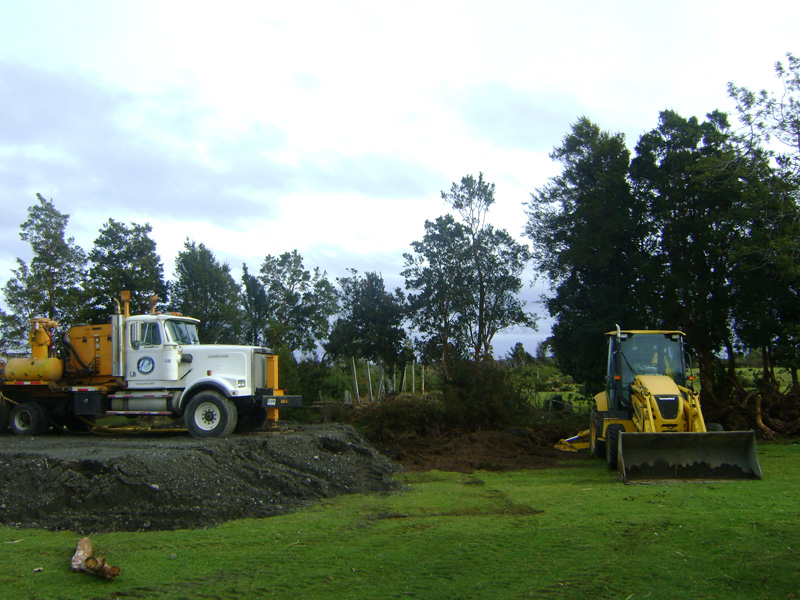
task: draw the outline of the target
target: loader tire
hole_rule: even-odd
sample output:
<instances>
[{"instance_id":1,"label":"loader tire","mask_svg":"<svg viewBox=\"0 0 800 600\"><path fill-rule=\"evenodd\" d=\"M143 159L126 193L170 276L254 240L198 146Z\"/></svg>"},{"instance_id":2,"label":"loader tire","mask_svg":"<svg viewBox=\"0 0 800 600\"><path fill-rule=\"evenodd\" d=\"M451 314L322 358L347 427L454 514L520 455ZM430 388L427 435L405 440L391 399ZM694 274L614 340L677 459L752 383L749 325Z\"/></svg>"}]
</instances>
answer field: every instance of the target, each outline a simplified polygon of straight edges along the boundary
<instances>
[{"instance_id":1,"label":"loader tire","mask_svg":"<svg viewBox=\"0 0 800 600\"><path fill-rule=\"evenodd\" d=\"M606 456L609 468L613 470L617 470L618 454L618 448L619 434L625 431L624 427L619 424L611 424L606 429Z\"/></svg>"},{"instance_id":2,"label":"loader tire","mask_svg":"<svg viewBox=\"0 0 800 600\"><path fill-rule=\"evenodd\" d=\"M229 399L214 391L207 390L200 392L191 399L186 407L184 421L191 436L199 438L218 437L226 437L232 433L237 423L238 413L235 404Z\"/></svg>"},{"instance_id":3,"label":"loader tire","mask_svg":"<svg viewBox=\"0 0 800 600\"><path fill-rule=\"evenodd\" d=\"M44 408L40 405L36 403L23 403L16 406L11 410L10 414L9 425L13 434L23 436L31 436L43 434L47 429L49 424L47 414Z\"/></svg>"},{"instance_id":4,"label":"loader tire","mask_svg":"<svg viewBox=\"0 0 800 600\"><path fill-rule=\"evenodd\" d=\"M590 421L590 455L595 457L604 458L606 454L606 444L604 439L601 439L603 420L598 413L596 409L593 409Z\"/></svg>"}]
</instances>

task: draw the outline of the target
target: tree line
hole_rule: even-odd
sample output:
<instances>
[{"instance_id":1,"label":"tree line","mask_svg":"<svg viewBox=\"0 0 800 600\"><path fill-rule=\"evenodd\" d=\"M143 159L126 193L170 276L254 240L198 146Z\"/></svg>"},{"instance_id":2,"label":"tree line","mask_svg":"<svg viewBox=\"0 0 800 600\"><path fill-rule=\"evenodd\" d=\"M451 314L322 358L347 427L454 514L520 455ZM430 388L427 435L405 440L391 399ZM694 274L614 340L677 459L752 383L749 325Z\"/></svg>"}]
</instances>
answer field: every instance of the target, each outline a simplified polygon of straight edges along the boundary
<instances>
[{"instance_id":1,"label":"tree line","mask_svg":"<svg viewBox=\"0 0 800 600\"><path fill-rule=\"evenodd\" d=\"M175 262L175 277L167 282L148 224L106 222L88 254L66 235L68 216L39 194L19 235L32 246L30 263L19 260L3 290L8 312L0 314L2 345L9 350L24 344L26 323L30 316L47 316L66 324L107 318L118 290L131 289L136 311L146 311L151 297L158 294L162 308L199 317L205 341L264 345L309 357L321 350L324 360L357 356L395 369L415 357L438 366L447 377L462 359L478 364L491 361L494 335L512 326L535 327L536 318L519 298L523 270L529 262L552 286L543 301L554 323L548 345L562 370L577 380L599 385L606 361L603 334L615 327L683 329L694 351L705 398L723 398L729 393L737 355L746 350L760 352L764 382L775 382L775 366L789 367L796 383L800 361L800 214L797 201L800 182L800 60L788 53L786 63L775 64L782 90L778 94L729 84L727 93L736 102L737 127L724 112L714 110L701 119L663 110L655 127L640 137L631 153L622 134L605 131L586 117L579 118L550 155L563 169L525 202L527 247L487 222L496 189L482 176L467 175L440 194L452 211L424 224L424 234L403 257L405 289L387 290L381 273L351 271L332 282L320 268L307 268L297 250L266 256L256 272L243 265L240 279L202 243L187 239Z\"/></svg>"},{"instance_id":2,"label":"tree line","mask_svg":"<svg viewBox=\"0 0 800 600\"><path fill-rule=\"evenodd\" d=\"M54 202L38 193L19 234L31 246L31 261L19 259L2 291L9 311L0 313L0 340L5 352L25 351L29 318L42 316L59 322L63 331L73 324L107 322L121 290L132 291L131 312L140 313L153 309L178 312L202 319L199 327L203 342L267 346L290 357L323 355L323 359L357 358L379 363L391 371L413 360L450 362L469 357L477 361L491 358L493 336L507 327L534 323L518 297L528 250L509 234L486 223L487 212L494 201L494 185L484 181L481 173L477 179L468 175L442 195L462 218L460 222L450 214L425 224L425 238L411 244L413 250L405 255L405 289L387 290L382 273L351 270L334 282L319 268L308 268L297 250L266 256L256 272L244 264L238 282L229 264L220 261L206 244L188 239L175 259L174 277L167 282L149 224L123 223L110 218L103 226L88 253L66 234L69 216L59 211Z\"/></svg>"},{"instance_id":3,"label":"tree line","mask_svg":"<svg viewBox=\"0 0 800 600\"><path fill-rule=\"evenodd\" d=\"M562 165L562 172L530 196L526 232L533 242L533 261L553 285L545 306L555 319L551 344L562 367L580 381L595 380L604 372L603 332L613 330L615 323L630 329L656 328L685 330L700 369L704 402L727 397L735 383L736 356L745 350L758 350L762 355L763 382L776 386L775 365L790 368L795 386L800 359L800 218L797 187L800 183L800 59L788 54L788 64L776 63L776 73L782 84L780 93L755 92L729 83L728 92L737 105L739 128L731 125L726 114L715 110L702 119L682 116L671 110L662 111L656 127L639 138L632 155L622 134L605 131L586 117L580 118L550 155Z\"/></svg>"}]
</instances>

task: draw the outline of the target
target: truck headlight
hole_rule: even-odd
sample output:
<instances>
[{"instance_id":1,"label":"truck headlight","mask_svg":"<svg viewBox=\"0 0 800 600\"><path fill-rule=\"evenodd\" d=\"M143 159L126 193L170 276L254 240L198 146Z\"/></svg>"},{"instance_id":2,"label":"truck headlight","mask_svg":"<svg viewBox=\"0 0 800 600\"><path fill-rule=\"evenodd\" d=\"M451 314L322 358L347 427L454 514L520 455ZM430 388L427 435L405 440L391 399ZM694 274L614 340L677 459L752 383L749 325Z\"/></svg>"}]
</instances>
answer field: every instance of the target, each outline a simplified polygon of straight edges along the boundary
<instances>
[{"instance_id":1,"label":"truck headlight","mask_svg":"<svg viewBox=\"0 0 800 600\"><path fill-rule=\"evenodd\" d=\"M237 386L238 388L242 388L246 387L246 380L240 379L238 380L237 381Z\"/></svg>"}]
</instances>

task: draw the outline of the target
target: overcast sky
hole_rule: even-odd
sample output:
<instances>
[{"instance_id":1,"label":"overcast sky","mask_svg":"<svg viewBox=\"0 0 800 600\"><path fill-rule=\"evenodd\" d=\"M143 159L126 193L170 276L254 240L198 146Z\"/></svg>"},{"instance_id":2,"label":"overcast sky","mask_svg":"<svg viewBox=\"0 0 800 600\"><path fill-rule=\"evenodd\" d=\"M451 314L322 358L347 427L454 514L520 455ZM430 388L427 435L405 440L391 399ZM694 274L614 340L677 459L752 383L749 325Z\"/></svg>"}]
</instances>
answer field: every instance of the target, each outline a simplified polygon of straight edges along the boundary
<instances>
[{"instance_id":1,"label":"overcast sky","mask_svg":"<svg viewBox=\"0 0 800 600\"><path fill-rule=\"evenodd\" d=\"M488 220L523 240L524 203L559 170L547 155L583 114L606 130L624 133L631 149L641 134L655 127L660 110L672 109L687 117L733 108L725 90L728 81L755 89L778 87L772 66L789 52L799 54L800 4L782 1L592 1L528 2L246 1L74 1L0 0L0 286L8 280L17 257L30 260L29 247L19 239L19 227L39 192L70 217L68 232L88 252L107 219L150 224L168 275L186 239L204 243L240 277L242 263L257 272L265 256L298 249L307 268L322 267L332 279L350 269L381 272L390 287L401 285L402 254L423 235L425 221L448 212L440 193L469 173L496 184L496 201ZM501 356L518 340L531 352L549 332L546 320L538 332L516 331L496 338L495 350ZM531 288L528 274L525 293L530 309L544 315L535 302L544 287Z\"/></svg>"}]
</instances>

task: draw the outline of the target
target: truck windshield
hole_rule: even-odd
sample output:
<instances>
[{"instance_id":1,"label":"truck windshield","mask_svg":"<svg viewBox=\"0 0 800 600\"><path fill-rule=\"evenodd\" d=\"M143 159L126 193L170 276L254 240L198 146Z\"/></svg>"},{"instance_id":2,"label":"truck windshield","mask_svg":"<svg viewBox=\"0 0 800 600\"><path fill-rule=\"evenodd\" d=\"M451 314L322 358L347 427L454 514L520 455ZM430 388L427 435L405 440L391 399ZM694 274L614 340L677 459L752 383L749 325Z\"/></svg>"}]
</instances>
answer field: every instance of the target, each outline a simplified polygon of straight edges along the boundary
<instances>
[{"instance_id":1,"label":"truck windshield","mask_svg":"<svg viewBox=\"0 0 800 600\"><path fill-rule=\"evenodd\" d=\"M166 328L169 336L174 343L181 345L197 345L200 343L197 333L197 329L195 323L175 320L169 320L166 324Z\"/></svg>"}]
</instances>

